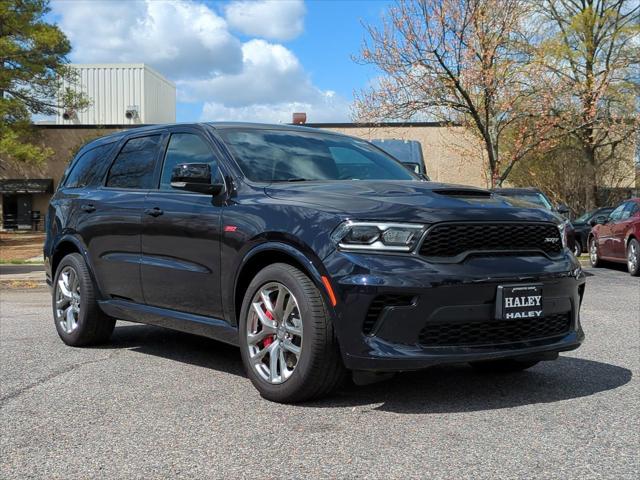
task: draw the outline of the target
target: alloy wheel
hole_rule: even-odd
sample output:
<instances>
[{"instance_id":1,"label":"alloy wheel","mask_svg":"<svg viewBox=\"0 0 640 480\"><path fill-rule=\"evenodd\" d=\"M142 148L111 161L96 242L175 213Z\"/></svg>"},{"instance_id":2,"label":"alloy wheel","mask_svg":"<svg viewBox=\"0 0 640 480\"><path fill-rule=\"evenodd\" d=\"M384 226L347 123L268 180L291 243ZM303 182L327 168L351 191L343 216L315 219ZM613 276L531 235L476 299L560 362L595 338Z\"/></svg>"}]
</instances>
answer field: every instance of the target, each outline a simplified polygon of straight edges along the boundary
<instances>
[{"instance_id":1,"label":"alloy wheel","mask_svg":"<svg viewBox=\"0 0 640 480\"><path fill-rule=\"evenodd\" d=\"M590 259L592 264L595 265L598 261L598 257L597 246L595 238L591 240L590 245Z\"/></svg>"},{"instance_id":2,"label":"alloy wheel","mask_svg":"<svg viewBox=\"0 0 640 480\"><path fill-rule=\"evenodd\" d=\"M55 306L56 320L64 332L68 334L71 333L77 329L81 302L80 281L77 273L73 267L69 266L65 266L58 277L58 281L55 288Z\"/></svg>"},{"instance_id":3,"label":"alloy wheel","mask_svg":"<svg viewBox=\"0 0 640 480\"><path fill-rule=\"evenodd\" d=\"M638 268L639 257L638 246L636 242L630 242L628 249L628 268L630 272L636 272Z\"/></svg>"},{"instance_id":4,"label":"alloy wheel","mask_svg":"<svg viewBox=\"0 0 640 480\"><path fill-rule=\"evenodd\" d=\"M262 379L272 384L280 384L290 378L299 362L302 349L303 337L303 325L300 311L296 298L286 286L278 282L271 282L262 286L254 296L251 302L251 307L248 314L246 338L251 366Z\"/></svg>"}]
</instances>

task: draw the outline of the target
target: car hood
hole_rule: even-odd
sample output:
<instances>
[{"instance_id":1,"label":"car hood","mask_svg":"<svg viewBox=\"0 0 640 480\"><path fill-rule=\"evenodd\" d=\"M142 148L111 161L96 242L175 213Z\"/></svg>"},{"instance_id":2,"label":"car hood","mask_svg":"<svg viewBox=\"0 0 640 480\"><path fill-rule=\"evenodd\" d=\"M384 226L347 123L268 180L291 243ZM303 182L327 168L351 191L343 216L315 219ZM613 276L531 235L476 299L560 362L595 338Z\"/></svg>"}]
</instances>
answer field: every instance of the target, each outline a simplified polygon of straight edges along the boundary
<instances>
[{"instance_id":1,"label":"car hood","mask_svg":"<svg viewBox=\"0 0 640 480\"><path fill-rule=\"evenodd\" d=\"M553 214L538 208L533 208L526 202L493 194L487 190L472 187L431 182L408 181L352 181L287 183L275 183L265 187L266 194L272 198L292 203L311 206L342 214L347 219L419 222L431 223L441 221L546 221L559 223Z\"/></svg>"}]
</instances>

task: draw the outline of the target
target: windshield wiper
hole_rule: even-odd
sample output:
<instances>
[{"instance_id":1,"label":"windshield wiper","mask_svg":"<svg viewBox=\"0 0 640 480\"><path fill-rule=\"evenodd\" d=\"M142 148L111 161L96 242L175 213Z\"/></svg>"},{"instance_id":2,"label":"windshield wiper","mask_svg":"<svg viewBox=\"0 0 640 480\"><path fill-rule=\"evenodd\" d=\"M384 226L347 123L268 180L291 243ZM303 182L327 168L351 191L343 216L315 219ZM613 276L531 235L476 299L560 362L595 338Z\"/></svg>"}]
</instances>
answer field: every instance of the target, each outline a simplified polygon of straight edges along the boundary
<instances>
[{"instance_id":1,"label":"windshield wiper","mask_svg":"<svg viewBox=\"0 0 640 480\"><path fill-rule=\"evenodd\" d=\"M285 180L288 182L301 182L310 181L310 179L304 178L292 178Z\"/></svg>"}]
</instances>

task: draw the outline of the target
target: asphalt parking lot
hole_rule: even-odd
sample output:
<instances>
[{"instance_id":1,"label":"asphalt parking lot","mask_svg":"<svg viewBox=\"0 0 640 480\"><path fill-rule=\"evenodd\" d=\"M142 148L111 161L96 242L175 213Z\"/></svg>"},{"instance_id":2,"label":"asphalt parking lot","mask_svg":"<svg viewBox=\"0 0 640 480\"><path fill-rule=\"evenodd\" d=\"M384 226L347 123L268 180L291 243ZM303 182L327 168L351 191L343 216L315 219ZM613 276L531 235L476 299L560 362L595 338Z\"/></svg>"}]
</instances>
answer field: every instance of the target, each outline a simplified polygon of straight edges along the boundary
<instances>
[{"instance_id":1,"label":"asphalt parking lot","mask_svg":"<svg viewBox=\"0 0 640 480\"><path fill-rule=\"evenodd\" d=\"M640 344L640 280L619 269L590 270L582 317L588 341L581 349L563 355L559 361L543 363L524 373L504 375L478 374L466 366L444 367L400 375L390 381L366 387L346 386L329 399L297 406L282 406L262 400L244 375L238 350L216 342L158 328L119 322L110 345L103 348L76 349L64 346L57 336L51 318L48 291L41 288L28 290L2 289L0 303L0 379L0 478L320 478L594 478L637 479L640 472Z\"/></svg>"}]
</instances>

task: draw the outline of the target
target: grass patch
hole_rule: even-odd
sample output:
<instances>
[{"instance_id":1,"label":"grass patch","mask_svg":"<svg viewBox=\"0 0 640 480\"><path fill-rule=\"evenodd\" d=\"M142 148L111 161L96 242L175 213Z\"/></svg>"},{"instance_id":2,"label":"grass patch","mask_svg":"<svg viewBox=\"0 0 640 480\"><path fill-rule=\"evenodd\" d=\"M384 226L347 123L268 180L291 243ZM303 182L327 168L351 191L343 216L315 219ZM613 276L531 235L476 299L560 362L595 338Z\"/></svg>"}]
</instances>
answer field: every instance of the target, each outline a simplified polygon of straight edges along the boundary
<instances>
[{"instance_id":1,"label":"grass patch","mask_svg":"<svg viewBox=\"0 0 640 480\"><path fill-rule=\"evenodd\" d=\"M10 280L6 281L0 281L0 285L4 288L11 289L33 289L45 287L47 283L37 281L29 280Z\"/></svg>"},{"instance_id":2,"label":"grass patch","mask_svg":"<svg viewBox=\"0 0 640 480\"><path fill-rule=\"evenodd\" d=\"M10 259L4 260L0 260L0 265L41 265L44 263L41 261L35 261L20 259Z\"/></svg>"}]
</instances>

